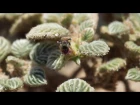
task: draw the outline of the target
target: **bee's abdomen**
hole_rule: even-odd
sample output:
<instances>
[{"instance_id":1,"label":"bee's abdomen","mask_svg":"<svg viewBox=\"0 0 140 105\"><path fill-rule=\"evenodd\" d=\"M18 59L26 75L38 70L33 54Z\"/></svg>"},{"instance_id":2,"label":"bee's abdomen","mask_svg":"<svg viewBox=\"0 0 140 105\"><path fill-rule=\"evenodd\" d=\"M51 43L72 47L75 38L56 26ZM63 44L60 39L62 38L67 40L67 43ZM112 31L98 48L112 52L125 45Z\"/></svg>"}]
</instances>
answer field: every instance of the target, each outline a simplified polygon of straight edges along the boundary
<instances>
[{"instance_id":1,"label":"bee's abdomen","mask_svg":"<svg viewBox=\"0 0 140 105\"><path fill-rule=\"evenodd\" d=\"M62 53L64 54L68 54L69 52L69 48L67 46L63 46L62 49Z\"/></svg>"}]
</instances>

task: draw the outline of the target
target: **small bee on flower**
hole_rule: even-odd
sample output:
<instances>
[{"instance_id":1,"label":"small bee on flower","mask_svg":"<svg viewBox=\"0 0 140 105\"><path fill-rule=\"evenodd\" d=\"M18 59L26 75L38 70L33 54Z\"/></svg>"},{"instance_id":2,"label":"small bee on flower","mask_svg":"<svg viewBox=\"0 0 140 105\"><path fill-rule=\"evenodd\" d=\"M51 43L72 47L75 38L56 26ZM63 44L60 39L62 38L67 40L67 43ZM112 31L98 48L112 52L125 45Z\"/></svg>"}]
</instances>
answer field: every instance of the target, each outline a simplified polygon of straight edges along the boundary
<instances>
[{"instance_id":1,"label":"small bee on flower","mask_svg":"<svg viewBox=\"0 0 140 105\"><path fill-rule=\"evenodd\" d=\"M60 46L59 47L61 52L66 55L67 53L68 55L71 51L71 47L70 49L71 44L71 42L70 44L71 38L69 37L62 37L60 41L57 41L57 44L58 42Z\"/></svg>"}]
</instances>

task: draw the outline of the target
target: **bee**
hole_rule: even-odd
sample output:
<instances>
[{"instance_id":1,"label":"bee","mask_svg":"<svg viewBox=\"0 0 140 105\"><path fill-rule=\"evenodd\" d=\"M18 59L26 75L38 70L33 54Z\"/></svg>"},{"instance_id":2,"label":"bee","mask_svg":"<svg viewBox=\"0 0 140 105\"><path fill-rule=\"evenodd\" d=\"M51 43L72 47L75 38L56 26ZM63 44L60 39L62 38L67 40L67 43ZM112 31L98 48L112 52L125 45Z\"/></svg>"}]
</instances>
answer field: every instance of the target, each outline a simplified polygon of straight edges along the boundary
<instances>
[{"instance_id":1,"label":"bee","mask_svg":"<svg viewBox=\"0 0 140 105\"><path fill-rule=\"evenodd\" d=\"M61 52L66 55L66 54L70 54L71 50L70 45L71 47L71 42L70 44L71 38L69 37L62 37L59 42L58 40L57 43L59 43L59 47Z\"/></svg>"}]
</instances>

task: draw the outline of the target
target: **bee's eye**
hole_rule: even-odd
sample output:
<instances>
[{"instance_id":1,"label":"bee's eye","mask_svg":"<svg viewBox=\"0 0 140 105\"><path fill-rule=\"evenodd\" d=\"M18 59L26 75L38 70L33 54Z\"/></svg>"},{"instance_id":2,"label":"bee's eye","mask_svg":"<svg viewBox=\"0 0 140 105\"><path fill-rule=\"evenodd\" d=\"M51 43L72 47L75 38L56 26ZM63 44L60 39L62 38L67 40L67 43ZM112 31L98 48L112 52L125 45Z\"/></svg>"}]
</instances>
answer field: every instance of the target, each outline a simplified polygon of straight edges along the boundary
<instances>
[{"instance_id":1,"label":"bee's eye","mask_svg":"<svg viewBox=\"0 0 140 105\"><path fill-rule=\"evenodd\" d=\"M61 41L57 41L58 45L59 44L63 43Z\"/></svg>"}]
</instances>

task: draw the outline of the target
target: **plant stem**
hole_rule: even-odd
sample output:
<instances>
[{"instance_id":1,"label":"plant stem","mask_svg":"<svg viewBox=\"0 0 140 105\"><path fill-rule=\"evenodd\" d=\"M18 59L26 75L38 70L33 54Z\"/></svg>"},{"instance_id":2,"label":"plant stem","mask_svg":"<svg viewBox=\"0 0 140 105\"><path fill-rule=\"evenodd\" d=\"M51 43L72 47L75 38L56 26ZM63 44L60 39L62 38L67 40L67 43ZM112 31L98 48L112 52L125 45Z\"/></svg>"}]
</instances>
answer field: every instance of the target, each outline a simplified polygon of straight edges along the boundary
<instances>
[{"instance_id":1,"label":"plant stem","mask_svg":"<svg viewBox=\"0 0 140 105\"><path fill-rule=\"evenodd\" d=\"M123 80L123 84L124 82L126 92L132 92L131 88L130 90L129 82L127 80Z\"/></svg>"}]
</instances>

